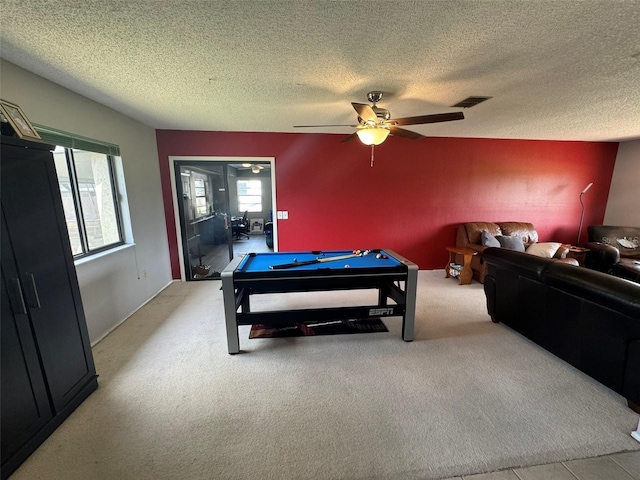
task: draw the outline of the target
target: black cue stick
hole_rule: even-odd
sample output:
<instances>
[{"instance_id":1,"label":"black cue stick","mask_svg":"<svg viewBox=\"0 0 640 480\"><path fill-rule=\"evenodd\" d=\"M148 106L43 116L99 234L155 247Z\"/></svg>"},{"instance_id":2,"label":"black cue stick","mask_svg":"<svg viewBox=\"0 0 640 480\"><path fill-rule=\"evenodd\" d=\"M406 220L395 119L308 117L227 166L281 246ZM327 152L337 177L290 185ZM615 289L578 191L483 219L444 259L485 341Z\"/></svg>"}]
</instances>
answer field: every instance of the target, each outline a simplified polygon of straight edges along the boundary
<instances>
[{"instance_id":1,"label":"black cue stick","mask_svg":"<svg viewBox=\"0 0 640 480\"><path fill-rule=\"evenodd\" d=\"M364 254L352 254L340 256L330 257L325 257L309 260L297 262L269 266L270 269L275 270L283 269L292 268L305 265L309 265L318 263L322 263L332 261L343 260L356 257L362 256Z\"/></svg>"}]
</instances>

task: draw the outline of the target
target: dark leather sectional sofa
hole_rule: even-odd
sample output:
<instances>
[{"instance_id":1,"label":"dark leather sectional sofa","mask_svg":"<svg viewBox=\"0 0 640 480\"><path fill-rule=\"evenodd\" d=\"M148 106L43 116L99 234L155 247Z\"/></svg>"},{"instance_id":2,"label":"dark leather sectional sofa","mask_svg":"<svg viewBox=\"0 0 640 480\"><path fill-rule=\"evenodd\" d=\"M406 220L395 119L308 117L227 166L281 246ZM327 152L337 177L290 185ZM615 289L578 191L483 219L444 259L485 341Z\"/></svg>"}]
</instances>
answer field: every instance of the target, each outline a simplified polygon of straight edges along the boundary
<instances>
[{"instance_id":1,"label":"dark leather sectional sofa","mask_svg":"<svg viewBox=\"0 0 640 480\"><path fill-rule=\"evenodd\" d=\"M626 398L630 407L640 414L640 284L585 268L554 262L548 259L499 248L487 248L482 255L487 268L484 284L488 312L493 321L505 324Z\"/></svg>"}]
</instances>

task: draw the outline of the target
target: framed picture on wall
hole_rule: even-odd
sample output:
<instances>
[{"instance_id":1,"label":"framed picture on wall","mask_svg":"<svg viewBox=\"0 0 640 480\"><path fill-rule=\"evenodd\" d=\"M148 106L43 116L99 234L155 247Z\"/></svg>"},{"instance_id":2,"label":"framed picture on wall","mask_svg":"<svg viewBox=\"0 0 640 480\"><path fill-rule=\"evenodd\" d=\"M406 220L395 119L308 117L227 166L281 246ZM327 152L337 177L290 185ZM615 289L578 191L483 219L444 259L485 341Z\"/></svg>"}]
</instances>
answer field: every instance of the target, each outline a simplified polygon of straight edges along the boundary
<instances>
[{"instance_id":1,"label":"framed picture on wall","mask_svg":"<svg viewBox=\"0 0 640 480\"><path fill-rule=\"evenodd\" d=\"M41 138L22 110L19 106L4 100L0 99L0 110L19 138L35 140L40 140Z\"/></svg>"}]
</instances>

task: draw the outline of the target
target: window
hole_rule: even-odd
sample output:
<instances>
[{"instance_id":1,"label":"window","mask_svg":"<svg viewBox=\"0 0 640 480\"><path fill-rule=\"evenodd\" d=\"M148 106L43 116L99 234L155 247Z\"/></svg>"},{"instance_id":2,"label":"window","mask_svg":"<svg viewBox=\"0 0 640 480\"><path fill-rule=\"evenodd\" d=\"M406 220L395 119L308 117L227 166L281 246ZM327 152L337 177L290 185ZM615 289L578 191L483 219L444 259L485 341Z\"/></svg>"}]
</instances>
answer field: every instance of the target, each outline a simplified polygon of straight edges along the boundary
<instances>
[{"instance_id":1,"label":"window","mask_svg":"<svg viewBox=\"0 0 640 480\"><path fill-rule=\"evenodd\" d=\"M262 180L237 180L238 202L238 212L262 212Z\"/></svg>"},{"instance_id":2,"label":"window","mask_svg":"<svg viewBox=\"0 0 640 480\"><path fill-rule=\"evenodd\" d=\"M209 212L207 201L207 183L205 179L201 178L194 178L195 192L195 199L196 217L201 217L207 215Z\"/></svg>"},{"instance_id":3,"label":"window","mask_svg":"<svg viewBox=\"0 0 640 480\"><path fill-rule=\"evenodd\" d=\"M77 258L87 256L123 244L120 205L117 192L114 170L115 155L111 154L114 146L90 141L44 127L35 126L43 141L57 145L53 154L73 256ZM119 153L119 149L114 152Z\"/></svg>"}]
</instances>

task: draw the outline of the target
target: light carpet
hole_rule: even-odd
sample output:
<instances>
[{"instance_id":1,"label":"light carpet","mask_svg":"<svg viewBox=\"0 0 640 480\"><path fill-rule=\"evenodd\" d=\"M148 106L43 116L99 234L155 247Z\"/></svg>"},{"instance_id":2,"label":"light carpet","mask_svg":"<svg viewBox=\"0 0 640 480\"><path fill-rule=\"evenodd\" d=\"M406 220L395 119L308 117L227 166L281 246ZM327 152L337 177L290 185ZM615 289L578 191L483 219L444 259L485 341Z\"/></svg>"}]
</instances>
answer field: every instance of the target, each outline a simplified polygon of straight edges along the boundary
<instances>
[{"instance_id":1,"label":"light carpet","mask_svg":"<svg viewBox=\"0 0 640 480\"><path fill-rule=\"evenodd\" d=\"M482 284L460 286L441 271L420 271L419 276L415 342L405 343L400 339L401 318L384 318L390 332L373 335L248 339L249 327L241 328L241 355L227 354L221 290L219 281L174 283L93 348L101 387L17 470L12 480L35 479L436 479L640 449L629 433L638 425L638 415L631 411L623 398L502 325L493 324L487 316ZM310 307L359 299L365 304L376 298L373 291L255 297L254 308Z\"/></svg>"}]
</instances>

